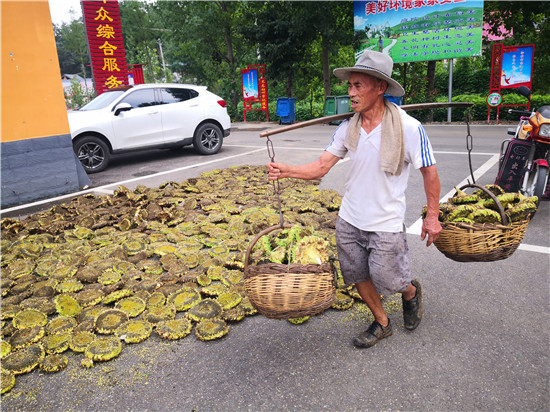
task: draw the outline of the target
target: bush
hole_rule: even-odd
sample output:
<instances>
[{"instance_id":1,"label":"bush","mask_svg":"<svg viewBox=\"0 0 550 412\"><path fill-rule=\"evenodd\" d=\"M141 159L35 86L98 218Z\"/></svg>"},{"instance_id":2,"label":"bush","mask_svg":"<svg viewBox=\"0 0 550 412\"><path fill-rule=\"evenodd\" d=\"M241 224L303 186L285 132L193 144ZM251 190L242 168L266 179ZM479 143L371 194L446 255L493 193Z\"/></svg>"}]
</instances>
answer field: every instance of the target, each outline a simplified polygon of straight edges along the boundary
<instances>
[{"instance_id":1,"label":"bush","mask_svg":"<svg viewBox=\"0 0 550 412\"><path fill-rule=\"evenodd\" d=\"M470 108L471 121L487 121L488 107L486 100L487 94L464 94L452 97L452 102L471 102L475 104ZM299 122L317 118L324 116L324 102L317 101L311 102L307 100L296 102L296 121ZM519 105L527 103L528 100L514 92L503 94L503 105ZM531 109L539 107L550 103L550 95L533 95L531 99ZM513 107L500 107L500 120L520 121L518 116L509 114L508 109L513 108L518 109L522 109L521 105ZM451 122L465 122L465 109L452 108ZM434 109L434 122L447 122L448 108ZM259 121L266 122L266 117L265 112L261 111L247 112L247 121ZM276 115L277 99L273 99L269 104L269 121L273 122L277 122L281 119ZM419 110L410 113L416 118L423 122L427 117L427 110ZM233 122L244 120L243 111L243 103L240 102L237 109L237 118L232 119ZM491 108L491 119L493 122L496 118L496 108ZM438 102L447 102L447 98L443 96L437 99ZM257 108L261 107L258 103Z\"/></svg>"},{"instance_id":2,"label":"bush","mask_svg":"<svg viewBox=\"0 0 550 412\"><path fill-rule=\"evenodd\" d=\"M486 121L488 113L488 106L486 102L487 95L475 94L465 94L452 97L452 102L471 102L475 104L470 108L471 120L476 121ZM499 120L519 121L518 115L508 114L508 109L528 109L517 105L527 104L527 99L514 93L503 94L503 105L510 105L513 107L500 107L499 116ZM531 97L531 109L550 103L550 95L539 95ZM447 108L443 108L434 110L434 122L447 122ZM459 109L453 108L451 119L452 122L463 122L465 119L465 109ZM493 122L496 118L497 108L491 108L491 119ZM446 102L447 98L441 97L436 100L439 102Z\"/></svg>"}]
</instances>

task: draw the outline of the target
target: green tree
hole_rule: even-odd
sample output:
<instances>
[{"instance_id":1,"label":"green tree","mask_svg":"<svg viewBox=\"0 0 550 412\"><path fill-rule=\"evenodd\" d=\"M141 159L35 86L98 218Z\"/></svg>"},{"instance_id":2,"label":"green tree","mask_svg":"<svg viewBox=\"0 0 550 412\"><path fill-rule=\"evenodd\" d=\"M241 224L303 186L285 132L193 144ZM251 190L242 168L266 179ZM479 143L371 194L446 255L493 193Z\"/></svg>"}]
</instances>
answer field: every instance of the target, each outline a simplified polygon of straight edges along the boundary
<instances>
[{"instance_id":1,"label":"green tree","mask_svg":"<svg viewBox=\"0 0 550 412\"><path fill-rule=\"evenodd\" d=\"M520 45L535 44L535 51L533 73L533 89L540 93L550 93L550 72L548 68L550 64L550 20L548 16L548 3L544 1L484 1L484 21L491 26L490 34L499 35L499 27L503 26L509 32L513 32L513 36L497 41L506 45ZM486 54L489 58L487 64L490 64L491 49L488 49Z\"/></svg>"},{"instance_id":2,"label":"green tree","mask_svg":"<svg viewBox=\"0 0 550 412\"><path fill-rule=\"evenodd\" d=\"M54 26L54 30L60 61L60 66L62 73L67 72L71 74L79 74L84 78L89 77L90 72L86 67L90 60L89 57L87 42L82 17L69 23L64 23L60 26ZM71 69L70 71L63 69ZM61 59L62 55L65 58ZM78 67L78 70L73 72Z\"/></svg>"}]
</instances>

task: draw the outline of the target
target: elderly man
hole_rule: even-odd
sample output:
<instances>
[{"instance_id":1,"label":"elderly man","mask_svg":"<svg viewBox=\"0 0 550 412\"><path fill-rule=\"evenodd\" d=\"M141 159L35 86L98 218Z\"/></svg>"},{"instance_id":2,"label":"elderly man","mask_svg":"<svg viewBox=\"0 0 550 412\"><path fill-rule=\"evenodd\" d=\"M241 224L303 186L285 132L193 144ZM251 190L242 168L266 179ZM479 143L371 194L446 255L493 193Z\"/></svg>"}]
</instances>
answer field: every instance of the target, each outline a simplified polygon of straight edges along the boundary
<instances>
[{"instance_id":1,"label":"elderly man","mask_svg":"<svg viewBox=\"0 0 550 412\"><path fill-rule=\"evenodd\" d=\"M419 280L412 280L404 221L406 202L405 195L410 167L420 170L423 177L428 209L422 228L421 239L427 238L427 247L437 239L441 228L438 220L440 185L430 142L422 125L397 106L383 98L385 93L395 96L405 95L402 86L392 78L393 61L388 55L374 51L365 51L353 67L334 69L335 76L348 82L348 91L354 116L340 125L335 132L329 145L316 161L300 166L274 162L268 164L270 180L285 178L318 179L325 175L341 159L348 155L351 161L345 184L345 191L336 226L336 240L339 260L345 284L355 284L359 293L372 312L375 320L368 328L352 341L357 348L368 348L392 334L392 325L382 306L380 294L402 293L404 328L414 330L419 324L423 315L421 286Z\"/></svg>"}]
</instances>

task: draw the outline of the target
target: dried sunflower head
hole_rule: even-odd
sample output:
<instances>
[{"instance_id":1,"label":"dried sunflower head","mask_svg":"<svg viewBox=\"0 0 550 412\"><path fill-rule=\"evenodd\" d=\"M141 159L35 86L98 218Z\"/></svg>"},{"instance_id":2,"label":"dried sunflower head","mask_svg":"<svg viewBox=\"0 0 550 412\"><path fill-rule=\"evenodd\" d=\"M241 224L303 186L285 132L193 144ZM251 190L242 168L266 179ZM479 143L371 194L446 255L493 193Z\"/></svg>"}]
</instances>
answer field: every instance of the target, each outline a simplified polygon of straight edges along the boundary
<instances>
[{"instance_id":1,"label":"dried sunflower head","mask_svg":"<svg viewBox=\"0 0 550 412\"><path fill-rule=\"evenodd\" d=\"M133 291L129 289L119 289L121 290L116 290L110 293L102 299L102 304L107 305L111 303L115 302L119 300L130 296L133 295Z\"/></svg>"},{"instance_id":2,"label":"dried sunflower head","mask_svg":"<svg viewBox=\"0 0 550 412\"><path fill-rule=\"evenodd\" d=\"M187 310L200 300L201 298L200 294L194 290L179 290L168 297L167 304L173 304L177 311L183 311Z\"/></svg>"},{"instance_id":3,"label":"dried sunflower head","mask_svg":"<svg viewBox=\"0 0 550 412\"><path fill-rule=\"evenodd\" d=\"M107 269L109 270L105 270L98 278L97 281L105 286L113 284L121 280L122 276L123 275L119 272L111 269Z\"/></svg>"},{"instance_id":4,"label":"dried sunflower head","mask_svg":"<svg viewBox=\"0 0 550 412\"><path fill-rule=\"evenodd\" d=\"M347 310L351 308L353 306L354 302L354 298L339 291L338 290L335 294L335 298L333 302L331 307L334 309L341 310Z\"/></svg>"},{"instance_id":5,"label":"dried sunflower head","mask_svg":"<svg viewBox=\"0 0 550 412\"><path fill-rule=\"evenodd\" d=\"M109 309L102 312L97 318L95 322L95 329L98 333L103 334L113 334L118 327L129 320L128 314L120 310L116 309Z\"/></svg>"},{"instance_id":6,"label":"dried sunflower head","mask_svg":"<svg viewBox=\"0 0 550 412\"><path fill-rule=\"evenodd\" d=\"M7 341L2 339L0 342L0 349L1 347L0 354L0 359L2 359L10 353L12 349L10 343Z\"/></svg>"},{"instance_id":7,"label":"dried sunflower head","mask_svg":"<svg viewBox=\"0 0 550 412\"><path fill-rule=\"evenodd\" d=\"M176 314L176 309L174 305L164 305L162 306L157 306L150 309L145 315L145 319L152 324L156 324L163 321L168 320L174 319Z\"/></svg>"},{"instance_id":8,"label":"dried sunflower head","mask_svg":"<svg viewBox=\"0 0 550 412\"><path fill-rule=\"evenodd\" d=\"M47 315L40 311L33 309L28 309L19 312L13 317L12 321L13 325L16 329L20 329L32 327L37 326L45 326L47 322Z\"/></svg>"},{"instance_id":9,"label":"dried sunflower head","mask_svg":"<svg viewBox=\"0 0 550 412\"><path fill-rule=\"evenodd\" d=\"M15 383L15 374L11 371L1 368L1 394L7 393L8 392L14 387Z\"/></svg>"},{"instance_id":10,"label":"dried sunflower head","mask_svg":"<svg viewBox=\"0 0 550 412\"><path fill-rule=\"evenodd\" d=\"M65 355L59 354L50 354L45 356L39 364L41 370L46 373L55 373L60 371L64 369L68 364L68 359Z\"/></svg>"},{"instance_id":11,"label":"dried sunflower head","mask_svg":"<svg viewBox=\"0 0 550 412\"><path fill-rule=\"evenodd\" d=\"M127 343L139 343L147 339L151 335L152 331L152 326L149 322L142 320L137 320L133 319L126 322L117 328L115 332L116 336Z\"/></svg>"},{"instance_id":12,"label":"dried sunflower head","mask_svg":"<svg viewBox=\"0 0 550 412\"><path fill-rule=\"evenodd\" d=\"M15 331L10 338L9 343L12 349L17 350L30 345L38 342L44 337L45 333L43 326L35 326L27 328L20 329Z\"/></svg>"},{"instance_id":13,"label":"dried sunflower head","mask_svg":"<svg viewBox=\"0 0 550 412\"><path fill-rule=\"evenodd\" d=\"M225 292L218 296L216 300L218 301L224 310L227 310L237 306L241 302L242 298L243 297L239 294L235 292Z\"/></svg>"},{"instance_id":14,"label":"dried sunflower head","mask_svg":"<svg viewBox=\"0 0 550 412\"><path fill-rule=\"evenodd\" d=\"M203 341L208 341L221 338L227 334L229 330L229 326L221 319L205 319L197 324L195 331L198 338Z\"/></svg>"},{"instance_id":15,"label":"dried sunflower head","mask_svg":"<svg viewBox=\"0 0 550 412\"><path fill-rule=\"evenodd\" d=\"M245 313L242 307L238 306L227 310L224 310L222 314L222 319L226 321L227 322L236 322L240 321L245 318Z\"/></svg>"},{"instance_id":16,"label":"dried sunflower head","mask_svg":"<svg viewBox=\"0 0 550 412\"><path fill-rule=\"evenodd\" d=\"M223 309L219 302L213 299L208 298L198 302L189 309L188 313L188 317L192 320L199 322L206 319L212 319L218 317L223 313Z\"/></svg>"},{"instance_id":17,"label":"dried sunflower head","mask_svg":"<svg viewBox=\"0 0 550 412\"><path fill-rule=\"evenodd\" d=\"M69 339L69 347L72 351L77 352L84 352L86 348L96 337L96 335L90 331L77 331L72 333Z\"/></svg>"},{"instance_id":18,"label":"dried sunflower head","mask_svg":"<svg viewBox=\"0 0 550 412\"><path fill-rule=\"evenodd\" d=\"M72 316L76 317L82 310L82 308L78 302L75 298L68 294L59 294L55 299L55 303L56 309L59 314L63 316Z\"/></svg>"},{"instance_id":19,"label":"dried sunflower head","mask_svg":"<svg viewBox=\"0 0 550 412\"><path fill-rule=\"evenodd\" d=\"M76 294L76 299L83 308L85 308L99 304L105 296L105 293L100 289L86 289Z\"/></svg>"},{"instance_id":20,"label":"dried sunflower head","mask_svg":"<svg viewBox=\"0 0 550 412\"><path fill-rule=\"evenodd\" d=\"M122 349L122 344L119 338L115 336L109 336L107 337L97 338L86 347L85 352L85 356L89 359L93 361L107 361L112 359L118 356Z\"/></svg>"},{"instance_id":21,"label":"dried sunflower head","mask_svg":"<svg viewBox=\"0 0 550 412\"><path fill-rule=\"evenodd\" d=\"M11 353L4 358L2 362L2 368L12 372L16 375L30 372L37 367L39 363L45 355L44 348L39 344L33 344L31 345Z\"/></svg>"},{"instance_id":22,"label":"dried sunflower head","mask_svg":"<svg viewBox=\"0 0 550 412\"><path fill-rule=\"evenodd\" d=\"M61 353L65 351L69 348L69 341L72 334L68 332L60 333L52 335L48 335L41 341L45 349L46 353L50 354L50 353L54 354Z\"/></svg>"},{"instance_id":23,"label":"dried sunflower head","mask_svg":"<svg viewBox=\"0 0 550 412\"><path fill-rule=\"evenodd\" d=\"M301 324L307 321L310 317L311 316L306 316L302 317L296 318L291 318L287 319L290 323L295 324Z\"/></svg>"},{"instance_id":24,"label":"dried sunflower head","mask_svg":"<svg viewBox=\"0 0 550 412\"><path fill-rule=\"evenodd\" d=\"M185 318L179 318L181 319L176 319L164 321L158 323L155 328L156 332L161 338L169 340L177 340L183 338L188 335L191 331L192 327L192 323L189 319Z\"/></svg>"},{"instance_id":25,"label":"dried sunflower head","mask_svg":"<svg viewBox=\"0 0 550 412\"><path fill-rule=\"evenodd\" d=\"M127 313L130 318L136 317L142 313L146 308L146 304L144 300L140 298L134 296L130 296L117 301L115 304L115 308Z\"/></svg>"}]
</instances>

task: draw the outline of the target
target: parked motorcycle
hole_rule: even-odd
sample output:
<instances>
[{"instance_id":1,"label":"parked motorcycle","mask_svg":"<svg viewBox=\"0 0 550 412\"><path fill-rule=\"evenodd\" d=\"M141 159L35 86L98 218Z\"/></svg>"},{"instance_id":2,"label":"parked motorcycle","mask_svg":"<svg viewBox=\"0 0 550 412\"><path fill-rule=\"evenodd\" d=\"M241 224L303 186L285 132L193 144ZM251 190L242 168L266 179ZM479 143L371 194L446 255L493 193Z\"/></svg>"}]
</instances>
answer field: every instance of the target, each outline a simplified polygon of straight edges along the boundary
<instances>
[{"instance_id":1,"label":"parked motorcycle","mask_svg":"<svg viewBox=\"0 0 550 412\"><path fill-rule=\"evenodd\" d=\"M523 110L510 109L508 113L521 115L517 128L508 130L508 134L513 135L512 139L505 140L501 145L499 173L495 182L508 192L519 191L527 197L538 196L539 202L546 190L550 170L549 166L550 160L550 105L545 105L532 112ZM531 92L528 87L520 86L517 92L529 99Z\"/></svg>"}]
</instances>

